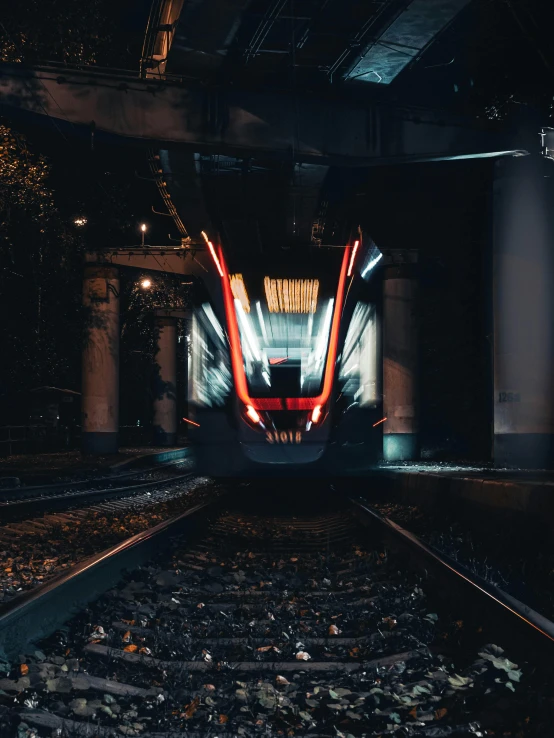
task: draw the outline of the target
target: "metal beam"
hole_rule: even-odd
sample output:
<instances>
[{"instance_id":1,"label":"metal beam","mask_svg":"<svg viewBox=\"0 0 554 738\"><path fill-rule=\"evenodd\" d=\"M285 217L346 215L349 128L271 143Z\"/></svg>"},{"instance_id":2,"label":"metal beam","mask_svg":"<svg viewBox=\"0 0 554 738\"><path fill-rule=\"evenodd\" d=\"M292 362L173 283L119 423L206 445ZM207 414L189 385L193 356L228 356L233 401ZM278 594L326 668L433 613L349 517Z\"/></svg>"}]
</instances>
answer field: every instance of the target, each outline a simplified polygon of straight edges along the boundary
<instances>
[{"instance_id":1,"label":"metal beam","mask_svg":"<svg viewBox=\"0 0 554 738\"><path fill-rule=\"evenodd\" d=\"M160 307L154 309L154 313L155 317L160 318L170 318L183 319L187 320L192 318L192 312L193 311L179 308L164 308Z\"/></svg>"},{"instance_id":2,"label":"metal beam","mask_svg":"<svg viewBox=\"0 0 554 738\"><path fill-rule=\"evenodd\" d=\"M141 77L148 77L157 76L161 79L165 73L169 54L175 34L175 29L182 10L183 0L153 0L144 41L141 62Z\"/></svg>"},{"instance_id":3,"label":"metal beam","mask_svg":"<svg viewBox=\"0 0 554 738\"><path fill-rule=\"evenodd\" d=\"M203 88L180 82L145 80L103 71L53 68L27 68L21 65L1 64L0 69L0 111L7 116L22 111L51 118L75 126L94 126L95 135L117 136L135 143L160 144L164 147L185 146L196 151L242 157L261 156L285 156L296 161L328 165L360 166L526 153L525 148L517 146L491 124L398 105L384 105L336 99L321 99L277 91L263 92L226 88Z\"/></svg>"},{"instance_id":4,"label":"metal beam","mask_svg":"<svg viewBox=\"0 0 554 738\"><path fill-rule=\"evenodd\" d=\"M211 274L208 252L201 248L187 247L176 248L159 246L149 246L143 248L139 246L135 248L107 249L101 249L85 252L84 259L86 264L108 264L177 274L188 275L204 278Z\"/></svg>"},{"instance_id":5,"label":"metal beam","mask_svg":"<svg viewBox=\"0 0 554 738\"><path fill-rule=\"evenodd\" d=\"M351 70L346 76L347 79L388 85L407 67L417 60L436 38L455 18L460 11L468 4L469 0L411 0L393 21L372 39Z\"/></svg>"}]
</instances>

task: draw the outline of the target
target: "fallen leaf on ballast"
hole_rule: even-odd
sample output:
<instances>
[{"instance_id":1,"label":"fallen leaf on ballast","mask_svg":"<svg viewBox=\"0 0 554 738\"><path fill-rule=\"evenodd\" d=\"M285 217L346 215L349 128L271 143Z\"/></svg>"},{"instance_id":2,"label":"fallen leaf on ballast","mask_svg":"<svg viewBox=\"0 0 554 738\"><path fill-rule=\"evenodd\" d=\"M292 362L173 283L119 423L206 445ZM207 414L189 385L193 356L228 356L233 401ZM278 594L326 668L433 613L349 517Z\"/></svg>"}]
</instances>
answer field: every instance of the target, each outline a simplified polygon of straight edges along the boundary
<instances>
[{"instance_id":1,"label":"fallen leaf on ballast","mask_svg":"<svg viewBox=\"0 0 554 738\"><path fill-rule=\"evenodd\" d=\"M306 661L310 659L311 658L309 654L310 653L308 653L304 651L299 651L296 655L296 659L298 660L302 660Z\"/></svg>"},{"instance_id":2,"label":"fallen leaf on ballast","mask_svg":"<svg viewBox=\"0 0 554 738\"><path fill-rule=\"evenodd\" d=\"M284 676L278 675L277 674L276 681L277 684L286 685L290 684L290 683Z\"/></svg>"},{"instance_id":3,"label":"fallen leaf on ballast","mask_svg":"<svg viewBox=\"0 0 554 738\"><path fill-rule=\"evenodd\" d=\"M185 706L185 710L184 714L185 718L189 719L194 715L197 710L200 703L200 697L195 697L192 702Z\"/></svg>"},{"instance_id":4,"label":"fallen leaf on ballast","mask_svg":"<svg viewBox=\"0 0 554 738\"><path fill-rule=\"evenodd\" d=\"M513 671L517 670L518 665L512 662L506 658L497 657L491 654L484 652L479 653L480 657L488 660L498 669L506 671Z\"/></svg>"},{"instance_id":5,"label":"fallen leaf on ballast","mask_svg":"<svg viewBox=\"0 0 554 738\"><path fill-rule=\"evenodd\" d=\"M336 625L332 624L331 626L330 624L328 631L329 635L338 635L340 634L340 630L339 629Z\"/></svg>"},{"instance_id":6,"label":"fallen leaf on ballast","mask_svg":"<svg viewBox=\"0 0 554 738\"><path fill-rule=\"evenodd\" d=\"M472 679L455 674L453 677L448 676L448 681L453 688L457 689L461 689L466 687L473 683Z\"/></svg>"},{"instance_id":7,"label":"fallen leaf on ballast","mask_svg":"<svg viewBox=\"0 0 554 738\"><path fill-rule=\"evenodd\" d=\"M130 644L130 645L125 646L123 650L126 652L128 652L132 653L137 651L138 650L138 646L134 644Z\"/></svg>"}]
</instances>

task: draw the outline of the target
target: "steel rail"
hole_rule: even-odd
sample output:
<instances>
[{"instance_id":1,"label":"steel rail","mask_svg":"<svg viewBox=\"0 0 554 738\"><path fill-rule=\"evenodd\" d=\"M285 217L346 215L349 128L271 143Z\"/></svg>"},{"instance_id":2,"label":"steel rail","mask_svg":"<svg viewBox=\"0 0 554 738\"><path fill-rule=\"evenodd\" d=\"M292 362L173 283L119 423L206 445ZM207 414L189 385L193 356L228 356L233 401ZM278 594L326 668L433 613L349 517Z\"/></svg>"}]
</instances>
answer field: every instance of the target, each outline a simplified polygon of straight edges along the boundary
<instances>
[{"instance_id":1,"label":"steel rail","mask_svg":"<svg viewBox=\"0 0 554 738\"><path fill-rule=\"evenodd\" d=\"M7 501L11 496L15 499L21 499L23 495L28 496L35 494L40 497L41 492L51 492L62 491L68 488L77 489L91 484L114 481L139 475L149 471L175 466L191 457L190 450L183 456L159 462L154 461L148 462L155 454L148 454L143 457L145 462L144 466L141 465L142 457L131 458L112 467L108 467L108 473L101 476L94 476L94 472L89 472L90 476L85 479L69 479L65 481L49 482L42 484L22 485L15 487L0 487L0 501ZM118 467L124 469L132 464L132 468L128 471L117 472ZM80 469L80 473L87 473Z\"/></svg>"},{"instance_id":2,"label":"steel rail","mask_svg":"<svg viewBox=\"0 0 554 738\"><path fill-rule=\"evenodd\" d=\"M179 459L181 460L163 463L136 469L131 471L96 477L92 476L87 479L70 480L44 484L42 485L23 485L18 487L4 488L0 488L0 510L2 503L16 502L20 500L32 497L38 498L66 490L73 490L97 484L109 483L113 483L132 478L155 470L164 469L176 465L187 459Z\"/></svg>"},{"instance_id":3,"label":"steel rail","mask_svg":"<svg viewBox=\"0 0 554 738\"><path fill-rule=\"evenodd\" d=\"M159 479L121 487L89 489L78 492L69 492L65 494L56 494L27 498L4 503L0 503L0 518L2 522L11 522L25 518L34 517L47 511L52 512L67 509L77 503L82 503L88 501L100 502L119 497L130 496L136 492L162 485L176 483L195 476L195 471L189 471L167 479Z\"/></svg>"},{"instance_id":4,"label":"steel rail","mask_svg":"<svg viewBox=\"0 0 554 738\"><path fill-rule=\"evenodd\" d=\"M28 645L50 635L82 609L116 584L126 570L132 570L143 564L168 547L173 536L187 530L196 530L211 511L217 507L218 499L199 504L184 512L84 560L45 583L16 597L8 603L0 606L0 657L10 659L23 652Z\"/></svg>"},{"instance_id":5,"label":"steel rail","mask_svg":"<svg viewBox=\"0 0 554 738\"><path fill-rule=\"evenodd\" d=\"M362 523L378 528L379 534L388 539L394 547L402 549L409 554L411 565L444 581L446 587L440 591L441 596L455 598L456 604L480 614L483 628L492 635L497 635L500 630L518 634L520 638L514 643L528 657L527 649L531 647L536 651L541 661L547 660L549 668L554 644L554 622L495 585L474 574L461 564L423 542L416 536L393 521L377 512L364 500L350 498L350 502L355 508Z\"/></svg>"}]
</instances>

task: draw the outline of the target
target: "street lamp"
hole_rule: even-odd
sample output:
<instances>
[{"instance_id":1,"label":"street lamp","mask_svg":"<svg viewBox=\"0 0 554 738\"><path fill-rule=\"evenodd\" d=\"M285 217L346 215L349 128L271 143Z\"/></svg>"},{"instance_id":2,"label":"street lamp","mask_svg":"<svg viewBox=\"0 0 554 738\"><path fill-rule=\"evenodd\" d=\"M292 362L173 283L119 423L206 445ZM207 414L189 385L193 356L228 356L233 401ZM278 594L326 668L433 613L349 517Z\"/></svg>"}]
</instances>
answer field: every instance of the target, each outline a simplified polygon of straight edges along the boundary
<instances>
[{"instance_id":1,"label":"street lamp","mask_svg":"<svg viewBox=\"0 0 554 738\"><path fill-rule=\"evenodd\" d=\"M141 287L146 290L150 288L152 284L151 280L147 278L146 278L141 281Z\"/></svg>"},{"instance_id":2,"label":"street lamp","mask_svg":"<svg viewBox=\"0 0 554 738\"><path fill-rule=\"evenodd\" d=\"M145 223L142 223L140 226L141 235L142 239L141 244L144 248L145 242L145 233L147 229L147 227Z\"/></svg>"}]
</instances>

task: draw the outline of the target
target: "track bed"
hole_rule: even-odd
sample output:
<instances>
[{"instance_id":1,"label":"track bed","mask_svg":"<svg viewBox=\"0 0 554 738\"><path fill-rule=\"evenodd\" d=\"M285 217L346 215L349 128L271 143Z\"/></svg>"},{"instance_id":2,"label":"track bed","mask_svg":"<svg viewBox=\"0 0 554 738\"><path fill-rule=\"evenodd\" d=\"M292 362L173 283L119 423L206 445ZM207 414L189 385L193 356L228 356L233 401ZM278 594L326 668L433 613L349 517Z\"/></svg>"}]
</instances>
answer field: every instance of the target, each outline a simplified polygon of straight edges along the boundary
<instances>
[{"instance_id":1,"label":"track bed","mask_svg":"<svg viewBox=\"0 0 554 738\"><path fill-rule=\"evenodd\" d=\"M406 569L399 557L360 524L359 513L349 505L320 500L318 515L305 510L293 516L286 512L260 510L251 494L245 499L236 496L226 509L218 508L196 525L190 518L187 534L175 534L167 549L124 576L123 580L12 665L9 675L1 682L4 721L20 719L46 737L61 728L71 735L196 735L371 736L395 734L420 736L485 735L497 706L519 689L523 671L497 645L483 643L469 651L460 645L461 622L449 613L436 612L430 604L431 583ZM505 727L518 716L502 714Z\"/></svg>"}]
</instances>

